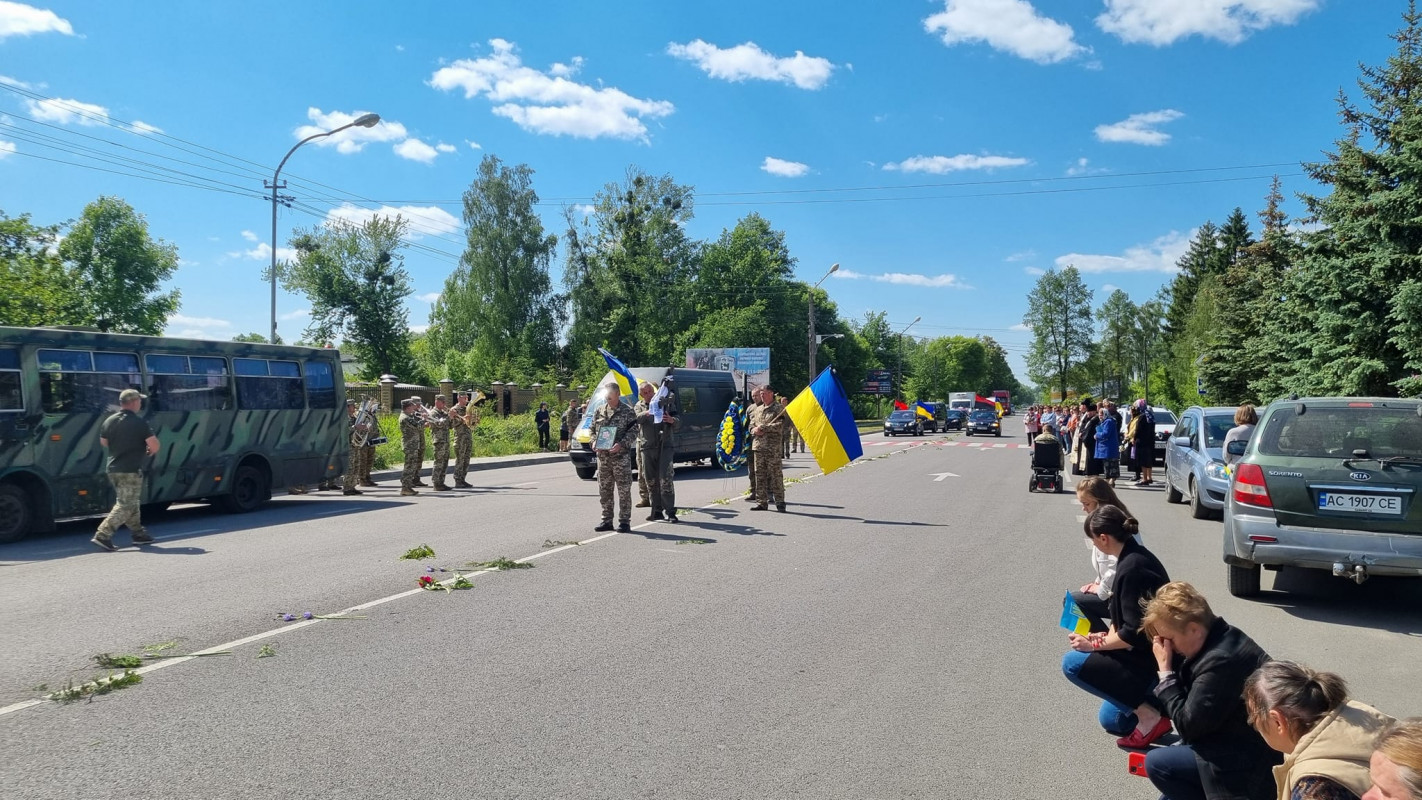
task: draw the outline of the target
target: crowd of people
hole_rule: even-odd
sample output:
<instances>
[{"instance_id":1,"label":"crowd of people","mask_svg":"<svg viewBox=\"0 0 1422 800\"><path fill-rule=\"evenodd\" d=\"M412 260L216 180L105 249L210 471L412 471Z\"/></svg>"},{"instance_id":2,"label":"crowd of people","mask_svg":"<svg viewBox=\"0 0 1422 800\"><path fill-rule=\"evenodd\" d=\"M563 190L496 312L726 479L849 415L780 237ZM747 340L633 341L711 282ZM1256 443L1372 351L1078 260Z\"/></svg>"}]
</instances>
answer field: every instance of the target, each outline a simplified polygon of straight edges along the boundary
<instances>
[{"instance_id":1,"label":"crowd of people","mask_svg":"<svg viewBox=\"0 0 1422 800\"><path fill-rule=\"evenodd\" d=\"M1120 408L1114 401L1104 400L1098 403L1088 398L1075 405L1035 405L1028 408L1023 419L1029 444L1046 435L1060 443L1074 475L1103 476L1115 487L1122 468L1133 470L1134 486L1152 486L1156 436L1154 415L1145 398L1138 399L1127 409Z\"/></svg>"},{"instance_id":2,"label":"crowd of people","mask_svg":"<svg viewBox=\"0 0 1422 800\"><path fill-rule=\"evenodd\" d=\"M1339 675L1271 657L1256 641L1215 613L1204 596L1189 583L1172 579L1163 563L1143 543L1138 524L1104 474L1085 477L1075 488L1085 516L1083 529L1092 550L1092 580L1069 594L1089 626L1085 633L1069 632L1061 669L1068 680L1102 701L1097 720L1122 749L1144 753L1144 773L1167 800L1422 800L1422 719L1399 721L1349 696L1346 683Z\"/></svg>"}]
</instances>

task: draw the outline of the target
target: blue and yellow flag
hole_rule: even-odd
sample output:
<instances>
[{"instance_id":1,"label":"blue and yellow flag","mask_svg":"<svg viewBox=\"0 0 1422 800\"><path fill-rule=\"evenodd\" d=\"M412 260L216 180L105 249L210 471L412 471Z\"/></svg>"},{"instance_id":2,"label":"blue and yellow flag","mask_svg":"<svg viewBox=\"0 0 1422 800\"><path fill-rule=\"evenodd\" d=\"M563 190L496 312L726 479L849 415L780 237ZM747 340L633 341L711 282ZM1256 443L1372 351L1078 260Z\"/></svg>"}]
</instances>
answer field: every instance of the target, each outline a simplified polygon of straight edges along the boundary
<instances>
[{"instance_id":1,"label":"blue and yellow flag","mask_svg":"<svg viewBox=\"0 0 1422 800\"><path fill-rule=\"evenodd\" d=\"M1059 625L1068 631L1084 636L1090 632L1091 623L1076 603L1072 599L1071 592L1067 591L1064 598L1063 609Z\"/></svg>"},{"instance_id":2,"label":"blue and yellow flag","mask_svg":"<svg viewBox=\"0 0 1422 800\"><path fill-rule=\"evenodd\" d=\"M636 397L638 393L638 381L627 366L604 348L599 347L598 351L604 358L609 368L613 371L618 384L620 393L624 396Z\"/></svg>"},{"instance_id":3,"label":"blue and yellow flag","mask_svg":"<svg viewBox=\"0 0 1422 800\"><path fill-rule=\"evenodd\" d=\"M934 411L932 405L920 401L915 403L915 412L917 417L930 420L934 419Z\"/></svg>"},{"instance_id":4,"label":"blue and yellow flag","mask_svg":"<svg viewBox=\"0 0 1422 800\"><path fill-rule=\"evenodd\" d=\"M846 465L863 454L859 433L846 395L835 375L832 367L828 367L786 407L786 412L797 428L824 473L828 474Z\"/></svg>"}]
</instances>

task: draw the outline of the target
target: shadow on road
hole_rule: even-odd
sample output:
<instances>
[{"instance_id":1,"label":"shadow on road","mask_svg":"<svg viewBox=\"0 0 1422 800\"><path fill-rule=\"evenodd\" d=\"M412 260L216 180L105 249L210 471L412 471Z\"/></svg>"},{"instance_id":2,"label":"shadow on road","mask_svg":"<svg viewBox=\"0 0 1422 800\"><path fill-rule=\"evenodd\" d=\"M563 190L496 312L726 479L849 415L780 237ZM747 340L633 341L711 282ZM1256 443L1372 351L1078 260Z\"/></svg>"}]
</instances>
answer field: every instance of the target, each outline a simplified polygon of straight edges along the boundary
<instances>
[{"instance_id":1,"label":"shadow on road","mask_svg":"<svg viewBox=\"0 0 1422 800\"><path fill-rule=\"evenodd\" d=\"M915 521L879 520L846 515L820 514L803 513L795 510L797 504L791 503L789 514L796 516L817 519L856 522L872 525L921 527L947 527L946 525L935 523L928 523Z\"/></svg>"},{"instance_id":2,"label":"shadow on road","mask_svg":"<svg viewBox=\"0 0 1422 800\"><path fill-rule=\"evenodd\" d=\"M716 540L698 536L685 536L645 531L634 531L634 534L639 535L650 541L693 542L700 544L715 544Z\"/></svg>"},{"instance_id":3,"label":"shadow on road","mask_svg":"<svg viewBox=\"0 0 1422 800\"><path fill-rule=\"evenodd\" d=\"M1285 569L1275 574L1273 591L1262 593L1257 599L1300 619L1358 627L1365 627L1405 634L1422 634L1422 581L1415 578L1377 577L1360 586L1318 570Z\"/></svg>"}]
</instances>

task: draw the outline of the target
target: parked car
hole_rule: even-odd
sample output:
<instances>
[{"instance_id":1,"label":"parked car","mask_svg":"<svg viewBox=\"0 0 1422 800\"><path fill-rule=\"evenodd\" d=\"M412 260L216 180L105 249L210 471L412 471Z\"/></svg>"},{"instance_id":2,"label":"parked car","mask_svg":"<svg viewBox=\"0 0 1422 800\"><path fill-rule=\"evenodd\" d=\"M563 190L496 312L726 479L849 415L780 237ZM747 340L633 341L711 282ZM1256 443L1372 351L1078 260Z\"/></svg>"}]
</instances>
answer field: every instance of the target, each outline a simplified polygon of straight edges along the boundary
<instances>
[{"instance_id":1,"label":"parked car","mask_svg":"<svg viewBox=\"0 0 1422 800\"><path fill-rule=\"evenodd\" d=\"M1241 448L1224 517L1223 552L1230 594L1243 597L1259 593L1261 567L1273 570L1289 567L1326 570L1359 583L1374 575L1422 577L1422 400L1386 398L1307 398L1277 401L1266 408L1250 441Z\"/></svg>"},{"instance_id":2,"label":"parked car","mask_svg":"<svg viewBox=\"0 0 1422 800\"><path fill-rule=\"evenodd\" d=\"M949 409L944 412L943 430L963 430L966 425L967 415L967 411L960 409Z\"/></svg>"},{"instance_id":3,"label":"parked car","mask_svg":"<svg viewBox=\"0 0 1422 800\"><path fill-rule=\"evenodd\" d=\"M923 434L924 428L924 421L912 410L898 410L892 412L884 423L884 436L896 436L901 434L918 436Z\"/></svg>"},{"instance_id":4,"label":"parked car","mask_svg":"<svg viewBox=\"0 0 1422 800\"><path fill-rule=\"evenodd\" d=\"M1203 407L1193 406L1185 411L1178 421L1167 444L1165 457L1166 473L1164 478L1167 503L1189 502L1193 518L1206 519L1222 513L1229 491L1229 479L1225 469L1223 449L1224 437L1234 425L1235 407Z\"/></svg>"},{"instance_id":5,"label":"parked car","mask_svg":"<svg viewBox=\"0 0 1422 800\"><path fill-rule=\"evenodd\" d=\"M995 411L991 410L979 409L971 412L968 418L967 435L971 436L975 434L989 434L1001 437L1001 423Z\"/></svg>"},{"instance_id":6,"label":"parked car","mask_svg":"<svg viewBox=\"0 0 1422 800\"><path fill-rule=\"evenodd\" d=\"M668 374L673 375L680 413L673 435L675 452L674 461L679 464L714 458L715 441L723 418L732 399L738 398L734 374L728 371L682 368L635 367L630 369L637 380L659 384ZM587 402L584 414L572 435L569 457L579 478L590 480L596 476L597 462L592 449L592 416L605 402L603 392L595 390ZM615 379L610 369L596 385L601 386ZM621 403L635 404L637 397L622 396Z\"/></svg>"},{"instance_id":7,"label":"parked car","mask_svg":"<svg viewBox=\"0 0 1422 800\"><path fill-rule=\"evenodd\" d=\"M1168 465L1166 457L1168 443L1178 423L1178 419L1170 409L1162 407L1151 407L1155 423L1155 465Z\"/></svg>"}]
</instances>

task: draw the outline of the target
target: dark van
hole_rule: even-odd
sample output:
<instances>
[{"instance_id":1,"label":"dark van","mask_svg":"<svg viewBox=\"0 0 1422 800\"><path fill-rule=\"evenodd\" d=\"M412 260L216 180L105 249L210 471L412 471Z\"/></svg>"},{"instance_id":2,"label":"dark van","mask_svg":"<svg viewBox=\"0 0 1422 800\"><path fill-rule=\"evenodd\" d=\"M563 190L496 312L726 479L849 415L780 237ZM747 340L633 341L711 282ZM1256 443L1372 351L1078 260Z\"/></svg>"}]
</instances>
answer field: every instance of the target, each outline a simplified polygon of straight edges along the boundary
<instances>
[{"instance_id":1,"label":"dark van","mask_svg":"<svg viewBox=\"0 0 1422 800\"><path fill-rule=\"evenodd\" d=\"M714 458L714 445L723 418L732 400L739 397L733 373L726 371L679 368L634 367L630 369L637 380L659 385L669 373L674 377L680 413L674 435L675 463L685 463ZM594 480L596 473L596 457L591 448L591 430L593 415L604 402L601 392L601 386L615 379L610 369L599 381L586 405L581 421L571 435L570 458L578 476L586 480ZM623 395L622 402L634 406L638 398Z\"/></svg>"}]
</instances>

